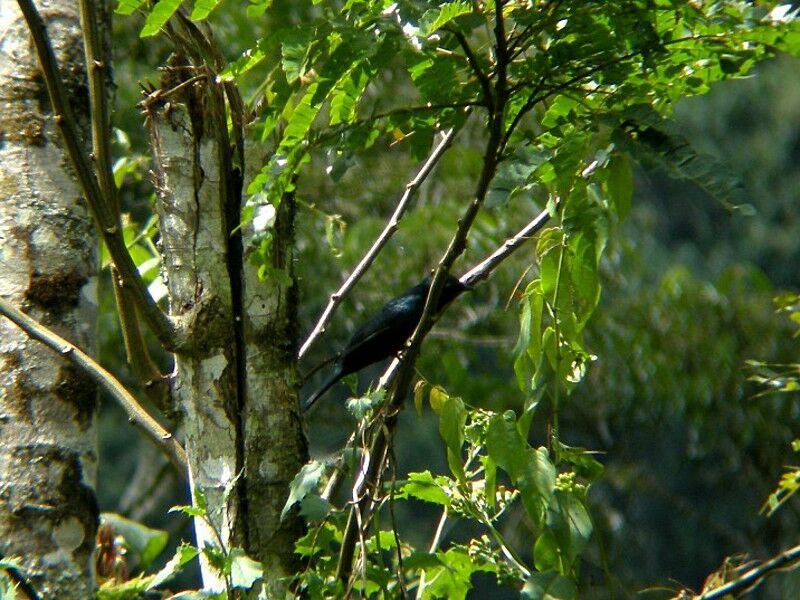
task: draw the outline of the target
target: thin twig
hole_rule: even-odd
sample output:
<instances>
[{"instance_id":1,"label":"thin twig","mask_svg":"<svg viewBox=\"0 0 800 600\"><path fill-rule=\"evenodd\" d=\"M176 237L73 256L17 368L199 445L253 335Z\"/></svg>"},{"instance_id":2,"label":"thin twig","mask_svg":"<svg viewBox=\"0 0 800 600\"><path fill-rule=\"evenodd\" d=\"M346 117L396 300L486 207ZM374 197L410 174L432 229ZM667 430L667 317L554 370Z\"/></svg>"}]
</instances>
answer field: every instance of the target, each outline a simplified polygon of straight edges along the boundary
<instances>
[{"instance_id":1,"label":"thin twig","mask_svg":"<svg viewBox=\"0 0 800 600\"><path fill-rule=\"evenodd\" d=\"M456 29L445 29L455 37L461 47L470 66L478 80L481 86L483 93L485 105L488 107L494 105L494 96L491 86L491 81L481 67L466 38L462 32Z\"/></svg>"},{"instance_id":2,"label":"thin twig","mask_svg":"<svg viewBox=\"0 0 800 600\"><path fill-rule=\"evenodd\" d=\"M108 106L107 67L97 26L97 6L95 0L79 0L81 25L84 45L85 61L87 65L90 105L93 157L102 199L107 203L109 215L117 228L121 228L121 216L117 188L113 177L111 144L111 123ZM148 394L161 410L165 407L163 387L151 384L162 380L162 375L153 362L143 338L133 296L129 287L122 284L116 268L112 266L111 275L127 358L133 372L146 389Z\"/></svg>"},{"instance_id":3,"label":"thin twig","mask_svg":"<svg viewBox=\"0 0 800 600\"><path fill-rule=\"evenodd\" d=\"M748 590L758 583L768 574L772 571L782 568L793 562L800 560L800 544L785 551L762 563L758 566L746 572L740 577L721 586L697 596L693 596L693 600L714 600L723 598L729 594L734 594Z\"/></svg>"},{"instance_id":4,"label":"thin twig","mask_svg":"<svg viewBox=\"0 0 800 600\"><path fill-rule=\"evenodd\" d=\"M97 228L119 273L122 284L132 289L139 310L163 346L168 349L174 349L186 341L185 337L155 302L149 293L128 251L120 228L113 217L109 203L104 197L79 137L76 124L58 68L44 23L32 0L17 0L31 33L52 107L55 122L61 133L67 153Z\"/></svg>"},{"instance_id":5,"label":"thin twig","mask_svg":"<svg viewBox=\"0 0 800 600\"><path fill-rule=\"evenodd\" d=\"M484 153L482 169L473 199L458 222L458 226L448 247L437 265L420 320L403 355L403 359L377 420L370 449L371 460L362 470L363 476L354 485L354 497L361 497L360 501L351 508L351 513L366 514L370 507L370 495L362 492L378 488L384 467L383 462L391 437L397 414L409 390L416 360L419 355L424 338L432 326L435 309L444 286L446 276L455 261L465 251L467 236L484 202L491 182L497 170L500 160L499 151L503 136L504 116L508 100L505 61L507 54L502 3L498 0L497 21L495 31L497 39L497 81L494 92L495 101L490 108L489 120L490 130ZM344 532L337 570L337 577L341 580L351 580L352 560L356 538L356 519L349 518Z\"/></svg>"},{"instance_id":6,"label":"thin twig","mask_svg":"<svg viewBox=\"0 0 800 600\"><path fill-rule=\"evenodd\" d=\"M337 291L331 294L329 302L313 329L300 348L298 358L302 358L316 339L322 334L334 311L342 301L344 297L369 268L379 253L397 229L400 220L404 214L412 197L428 176L438 161L452 142L457 132L453 127L444 134L440 141L423 164L413 179L406 184L405 189L391 217L381 233L347 279Z\"/></svg>"},{"instance_id":7,"label":"thin twig","mask_svg":"<svg viewBox=\"0 0 800 600\"><path fill-rule=\"evenodd\" d=\"M141 428L178 469L184 477L188 476L187 458L184 450L171 434L162 427L138 402L113 375L102 367L92 358L70 342L35 320L17 309L0 296L0 313L13 322L32 338L41 342L51 349L63 355L90 377L120 405L133 423Z\"/></svg>"}]
</instances>

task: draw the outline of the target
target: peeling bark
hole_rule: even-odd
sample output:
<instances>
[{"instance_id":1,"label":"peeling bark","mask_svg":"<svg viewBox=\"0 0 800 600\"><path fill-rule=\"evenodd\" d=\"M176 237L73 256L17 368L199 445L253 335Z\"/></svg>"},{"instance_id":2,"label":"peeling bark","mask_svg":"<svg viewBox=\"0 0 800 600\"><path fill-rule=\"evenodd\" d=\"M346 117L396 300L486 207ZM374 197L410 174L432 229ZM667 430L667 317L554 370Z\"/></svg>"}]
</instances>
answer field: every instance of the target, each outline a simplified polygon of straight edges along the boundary
<instances>
[{"instance_id":1,"label":"peeling bark","mask_svg":"<svg viewBox=\"0 0 800 600\"><path fill-rule=\"evenodd\" d=\"M228 238L218 156L220 150L215 140L202 126L204 120L191 113L202 104L195 101L203 86L198 83L198 90L188 89L185 103L173 97L168 105L152 106L147 118L156 165L155 170L163 263L163 276L168 289L171 315L180 317L192 340L189 346L192 350L176 355L171 387L171 402L182 418L192 489L202 491L211 507L211 521L226 545L238 544L239 495L234 491L226 500L224 494L240 470L237 446L237 375L232 302L227 259ZM203 520L196 519L195 526L198 547L218 544L217 536ZM204 586L210 589L224 590L224 583L207 564L203 571Z\"/></svg>"},{"instance_id":2,"label":"peeling bark","mask_svg":"<svg viewBox=\"0 0 800 600\"><path fill-rule=\"evenodd\" d=\"M94 586L90 566L98 517L94 488L97 458L95 425L97 405L95 385L84 374L3 319L0 323L0 555L21 557L26 577L42 598L89 598ZM0 294L89 353L93 351L96 308L97 239L87 210L64 155L25 23L14 0L0 0L0 233ZM76 114L85 117L80 124L86 132L87 98L78 13L73 4L49 2L42 9Z\"/></svg>"},{"instance_id":3,"label":"peeling bark","mask_svg":"<svg viewBox=\"0 0 800 600\"><path fill-rule=\"evenodd\" d=\"M279 281L259 282L255 268L248 264L246 250L253 237L249 225L237 232L241 211L242 177L233 163L221 87L201 69L185 66L177 56L148 109L148 124L156 163L155 176L158 191L164 273L170 299L171 315L180 319L193 341L177 356L172 388L173 400L183 419L192 483L206 495L213 523L226 546L238 546L265 564L265 585L271 594L282 595L282 579L298 569L293 542L303 531L303 522L295 515L282 524L279 517L288 495L289 484L307 459L307 447L298 410L296 363L297 326L296 321L297 287L293 280L291 255L294 242L294 200L288 197L279 209L273 240L273 266L290 276ZM217 542L214 533L198 519L195 524L198 545ZM206 588L222 589L223 583L206 564L202 574Z\"/></svg>"}]
</instances>

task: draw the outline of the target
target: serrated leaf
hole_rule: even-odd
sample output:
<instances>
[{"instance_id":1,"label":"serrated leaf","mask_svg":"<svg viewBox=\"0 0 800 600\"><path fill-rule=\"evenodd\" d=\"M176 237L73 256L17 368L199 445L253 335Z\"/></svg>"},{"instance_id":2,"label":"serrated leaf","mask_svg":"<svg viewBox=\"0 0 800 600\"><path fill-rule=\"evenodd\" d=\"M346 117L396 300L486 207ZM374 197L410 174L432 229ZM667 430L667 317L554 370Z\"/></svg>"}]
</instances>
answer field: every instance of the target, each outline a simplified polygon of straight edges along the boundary
<instances>
[{"instance_id":1,"label":"serrated leaf","mask_svg":"<svg viewBox=\"0 0 800 600\"><path fill-rule=\"evenodd\" d=\"M442 487L440 482L440 478L434 478L428 470L418 473L409 473L407 482L401 486L396 495L397 498L415 498L427 502L444 506L449 506L450 502L449 497Z\"/></svg>"}]
</instances>

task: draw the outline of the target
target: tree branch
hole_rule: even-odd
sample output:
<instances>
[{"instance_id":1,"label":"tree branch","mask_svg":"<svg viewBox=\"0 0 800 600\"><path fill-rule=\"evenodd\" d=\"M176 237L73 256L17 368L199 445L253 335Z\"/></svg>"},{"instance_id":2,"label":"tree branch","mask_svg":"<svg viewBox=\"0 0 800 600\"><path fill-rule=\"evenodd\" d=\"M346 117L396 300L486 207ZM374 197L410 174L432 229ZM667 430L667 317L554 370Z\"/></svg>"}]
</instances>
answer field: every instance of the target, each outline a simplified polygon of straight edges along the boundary
<instances>
[{"instance_id":1,"label":"tree branch","mask_svg":"<svg viewBox=\"0 0 800 600\"><path fill-rule=\"evenodd\" d=\"M32 36L53 111L55 122L61 133L67 153L85 197L96 226L119 273L122 284L130 288L140 311L158 339L166 349L174 350L186 342L185 336L161 310L150 295L126 247L121 230L111 211L111 204L104 196L81 144L74 119L43 20L31 0L17 0Z\"/></svg>"},{"instance_id":2,"label":"tree branch","mask_svg":"<svg viewBox=\"0 0 800 600\"><path fill-rule=\"evenodd\" d=\"M504 115L508 100L505 62L507 54L502 3L498 0L495 33L497 40L497 79L494 92L495 100L489 115L490 130L484 153L482 170L476 188L473 200L459 220L457 229L447 249L437 265L420 320L403 355L403 359L376 421L369 452L363 459L359 476L354 484L353 498L358 499L353 506L344 532L337 570L337 577L344 582L350 580L359 520L363 523L372 507L372 494L379 486L387 449L389 445L397 415L409 390L416 360L420 352L423 340L432 326L435 309L444 286L447 274L455 261L465 251L467 236L482 206L500 161L499 151L503 137Z\"/></svg>"},{"instance_id":3,"label":"tree branch","mask_svg":"<svg viewBox=\"0 0 800 600\"><path fill-rule=\"evenodd\" d=\"M761 582L762 579L772 571L782 568L796 561L800 560L800 545L789 549L760 564L760 565L746 572L740 577L714 589L691 598L694 600L712 600L721 599L728 595L746 591Z\"/></svg>"},{"instance_id":4,"label":"tree branch","mask_svg":"<svg viewBox=\"0 0 800 600\"><path fill-rule=\"evenodd\" d=\"M541 230L541 229L549 220L552 216L548 210L543 210L532 220L513 236L508 238L498 249L478 264L461 277L461 281L466 285L471 286L487 278L490 273L504 260L514 252L521 245Z\"/></svg>"},{"instance_id":5,"label":"tree branch","mask_svg":"<svg viewBox=\"0 0 800 600\"><path fill-rule=\"evenodd\" d=\"M37 321L15 308L0 296L0 313L13 322L32 338L41 342L51 349L63 355L90 377L120 405L134 424L141 428L144 432L170 460L178 469L184 477L188 476L187 458L183 448L175 439L172 434L165 430L138 402L115 377L84 352Z\"/></svg>"},{"instance_id":6,"label":"tree branch","mask_svg":"<svg viewBox=\"0 0 800 600\"><path fill-rule=\"evenodd\" d=\"M298 358L302 358L307 352L310 347L323 332L333 313L345 296L369 268L379 253L397 229L399 222L404 214L412 197L431 172L435 165L452 142L457 132L454 128L444 134L438 145L434 149L413 179L406 184L405 189L392 215L383 230L374 243L339 289L330 296L329 302L313 329L300 348Z\"/></svg>"},{"instance_id":7,"label":"tree branch","mask_svg":"<svg viewBox=\"0 0 800 600\"><path fill-rule=\"evenodd\" d=\"M492 91L490 79L482 69L466 38L463 33L455 29L445 29L455 37L462 49L469 64L480 84L483 92L485 106L490 107L494 104L494 95Z\"/></svg>"},{"instance_id":8,"label":"tree branch","mask_svg":"<svg viewBox=\"0 0 800 600\"><path fill-rule=\"evenodd\" d=\"M113 177L112 154L110 145L111 123L108 106L107 79L108 72L97 24L97 9L96 0L79 0L80 15L84 46L84 51L88 74L93 156L102 198L108 206L109 215L116 227L121 229L121 215L117 187ZM162 375L153 362L143 338L136 309L136 303L130 288L123 285L116 267L111 267L111 275L127 359L134 373L161 410L165 407L163 387L151 385L161 380Z\"/></svg>"}]
</instances>

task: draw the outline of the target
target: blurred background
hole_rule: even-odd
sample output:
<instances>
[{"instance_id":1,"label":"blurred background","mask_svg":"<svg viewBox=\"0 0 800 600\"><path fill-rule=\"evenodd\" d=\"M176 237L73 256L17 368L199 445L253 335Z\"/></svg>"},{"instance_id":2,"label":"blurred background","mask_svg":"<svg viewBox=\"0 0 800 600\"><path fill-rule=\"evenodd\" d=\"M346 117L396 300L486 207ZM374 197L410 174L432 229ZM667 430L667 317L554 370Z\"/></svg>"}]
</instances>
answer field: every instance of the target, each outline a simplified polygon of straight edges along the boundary
<instances>
[{"instance_id":1,"label":"blurred background","mask_svg":"<svg viewBox=\"0 0 800 600\"><path fill-rule=\"evenodd\" d=\"M681 132L697 149L715 156L741 177L753 215L733 214L698 187L660 172L637 169L632 212L613 238L604 258L602 301L587 329L587 347L597 356L584 380L562 404L560 430L563 443L596 450L607 471L589 493L595 532L583 564L583 598L668 597L681 587L702 589L703 579L731 555L744 552L749 559L763 559L796 543L800 535L799 500L793 500L769 519L759 511L787 464L794 462L789 442L799 435L797 397L757 395L762 389L748 382L747 360L799 363L796 327L776 312L771 299L783 290L800 291L800 60L782 56L758 68L751 78L720 83L706 96L682 101L674 116ZM300 331L309 332L328 298L379 233L417 163L401 149L379 143L373 153L352 158L352 166L338 182L326 175L327 156L316 156L299 183L296 267L301 289ZM453 304L426 342L419 368L422 375L470 404L492 410L521 409L524 399L511 370L518 326L516 291L533 276L534 242L500 266L491 278ZM469 200L480 164L483 133L477 120L466 129L426 183L390 244L337 312L328 331L299 367L303 374L341 348L357 325L381 304L421 280L445 249L455 219ZM103 402L99 488L101 508L170 532L174 541L192 538L185 520L167 508L189 501L182 484L111 402ZM116 126L127 134L130 153L148 153L141 115L132 108L139 99L139 81L158 81L155 69L168 51L151 40L139 41L133 19L116 21L119 56ZM395 444L400 474L413 470L448 471L436 418L428 409L419 415L411 407L403 413ZM521 198L483 210L456 272L464 273L540 210L531 199ZM323 457L339 449L355 423L342 404L348 388L341 384L321 401L308 422L312 456ZM110 287L105 281L99 330L101 360L133 386L124 362ZM123 194L133 222L143 227L149 218L152 195L145 168L128 176ZM402 532L414 543L427 545L439 514L424 504L408 504L400 520ZM217 15L221 46L241 50L252 36L243 15ZM753 593L754 598L800 598L800 578L783 573ZM533 538L519 513L505 516L506 533L524 555ZM495 592L492 579L477 579L471 597L516 597L512 591ZM544 444L549 407L541 407L533 444ZM408 92L399 78L374 93L397 98ZM463 540L476 533L454 524L448 539ZM327 372L323 369L305 384L300 398L307 396ZM360 375L360 391L381 371L380 365Z\"/></svg>"}]
</instances>

